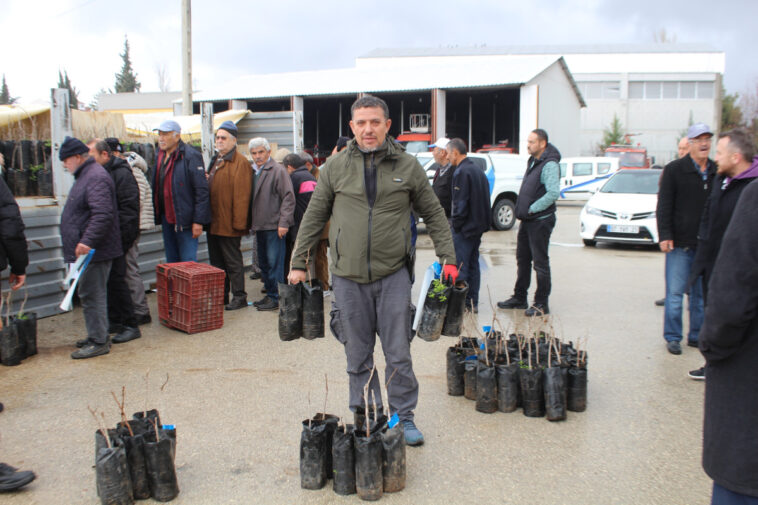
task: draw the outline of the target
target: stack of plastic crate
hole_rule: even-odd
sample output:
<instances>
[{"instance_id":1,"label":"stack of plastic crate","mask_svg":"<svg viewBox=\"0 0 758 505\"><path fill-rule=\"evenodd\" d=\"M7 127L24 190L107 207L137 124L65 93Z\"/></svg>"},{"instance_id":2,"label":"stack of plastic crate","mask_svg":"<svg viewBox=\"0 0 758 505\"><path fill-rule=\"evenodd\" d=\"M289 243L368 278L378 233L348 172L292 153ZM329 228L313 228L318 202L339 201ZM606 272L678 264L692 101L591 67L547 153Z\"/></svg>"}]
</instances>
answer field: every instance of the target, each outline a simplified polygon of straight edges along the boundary
<instances>
[{"instance_id":1,"label":"stack of plastic crate","mask_svg":"<svg viewBox=\"0 0 758 505\"><path fill-rule=\"evenodd\" d=\"M184 331L191 334L216 329L223 326L223 317L224 271L206 264L193 262L164 263L156 266L157 277L158 309L160 322L166 326Z\"/></svg>"}]
</instances>

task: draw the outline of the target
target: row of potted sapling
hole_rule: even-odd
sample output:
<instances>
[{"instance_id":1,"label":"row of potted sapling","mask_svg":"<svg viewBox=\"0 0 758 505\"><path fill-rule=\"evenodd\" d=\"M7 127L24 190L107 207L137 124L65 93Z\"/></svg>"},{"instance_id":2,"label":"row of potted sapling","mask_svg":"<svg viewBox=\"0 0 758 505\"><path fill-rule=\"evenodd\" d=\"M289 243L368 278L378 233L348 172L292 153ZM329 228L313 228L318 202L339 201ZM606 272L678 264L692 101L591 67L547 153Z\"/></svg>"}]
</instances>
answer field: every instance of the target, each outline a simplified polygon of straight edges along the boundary
<instances>
[{"instance_id":1,"label":"row of potted sapling","mask_svg":"<svg viewBox=\"0 0 758 505\"><path fill-rule=\"evenodd\" d=\"M489 329L480 339L461 337L458 342L447 350L446 359L448 395L461 396L474 401L476 410L485 413L499 411L509 413L521 407L526 417L545 417L550 421L566 420L567 411L583 412L587 405L587 363L586 340L575 347L573 342L564 343L552 334L541 330L533 331L524 334L511 334L507 336L502 332Z\"/></svg>"},{"instance_id":2,"label":"row of potted sapling","mask_svg":"<svg viewBox=\"0 0 758 505\"><path fill-rule=\"evenodd\" d=\"M375 366L364 388L364 407L354 415L355 424L346 424L343 418L326 413L326 398L323 412L303 421L300 443L300 466L301 488L313 490L324 488L329 478L333 480L333 491L340 495L358 494L361 499L368 501L380 500L384 493L400 492L405 487L406 469L405 435L396 413L390 416L388 411L379 412L373 392L369 404L369 384L376 370ZM388 404L385 385L385 409Z\"/></svg>"},{"instance_id":3,"label":"row of potted sapling","mask_svg":"<svg viewBox=\"0 0 758 505\"><path fill-rule=\"evenodd\" d=\"M98 424L98 429L95 434L95 461L97 493L103 505L131 505L136 500L152 498L157 501L165 502L173 500L179 494L179 490L175 468L176 440L176 430L174 426L161 424L160 416L156 409L147 410L147 397L145 410L133 414L132 419L127 419L125 411L125 388L122 388L121 402L113 392L113 397L119 408L121 420L115 428L107 429L104 414L88 408Z\"/></svg>"},{"instance_id":4,"label":"row of potted sapling","mask_svg":"<svg viewBox=\"0 0 758 505\"><path fill-rule=\"evenodd\" d=\"M37 317L35 312L28 313L23 311L29 295L27 290L25 296L18 313L14 316L10 315L10 305L11 296L9 291L6 299L0 296L0 313L1 315L4 303L7 307L5 317L0 317L0 364L7 366L19 365L23 359L37 354Z\"/></svg>"}]
</instances>

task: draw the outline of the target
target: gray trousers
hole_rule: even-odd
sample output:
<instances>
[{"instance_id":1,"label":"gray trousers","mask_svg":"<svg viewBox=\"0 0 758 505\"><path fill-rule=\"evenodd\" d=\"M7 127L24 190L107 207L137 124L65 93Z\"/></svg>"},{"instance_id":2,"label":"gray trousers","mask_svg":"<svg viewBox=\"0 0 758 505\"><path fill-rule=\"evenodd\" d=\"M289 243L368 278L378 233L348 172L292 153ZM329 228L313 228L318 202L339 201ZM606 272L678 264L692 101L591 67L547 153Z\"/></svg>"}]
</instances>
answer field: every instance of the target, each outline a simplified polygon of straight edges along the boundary
<instances>
[{"instance_id":1,"label":"gray trousers","mask_svg":"<svg viewBox=\"0 0 758 505\"><path fill-rule=\"evenodd\" d=\"M100 345L105 344L108 338L107 284L112 264L111 260L91 262L81 274L78 283L77 288L83 311L88 340L93 343Z\"/></svg>"},{"instance_id":2,"label":"gray trousers","mask_svg":"<svg viewBox=\"0 0 758 505\"><path fill-rule=\"evenodd\" d=\"M126 271L125 280L128 286L133 304L134 312L134 316L142 316L149 315L149 308L146 300L144 284L139 272L138 257L139 252L138 248L139 234L131 248L127 252L125 256L126 262Z\"/></svg>"},{"instance_id":3,"label":"gray trousers","mask_svg":"<svg viewBox=\"0 0 758 505\"><path fill-rule=\"evenodd\" d=\"M413 371L410 348L412 319L411 286L408 272L404 267L396 272L380 280L367 284L360 284L333 274L333 293L331 329L336 338L344 344L347 361L347 372L349 376L350 406L352 411L364 404L363 389L374 365L373 354L377 333L381 341L386 363L384 383L390 380L388 394L391 414L397 413L401 420L412 420L418 397L418 382ZM374 373L371 383L368 403L372 403L371 390L375 396L378 408L382 403L378 373Z\"/></svg>"}]
</instances>

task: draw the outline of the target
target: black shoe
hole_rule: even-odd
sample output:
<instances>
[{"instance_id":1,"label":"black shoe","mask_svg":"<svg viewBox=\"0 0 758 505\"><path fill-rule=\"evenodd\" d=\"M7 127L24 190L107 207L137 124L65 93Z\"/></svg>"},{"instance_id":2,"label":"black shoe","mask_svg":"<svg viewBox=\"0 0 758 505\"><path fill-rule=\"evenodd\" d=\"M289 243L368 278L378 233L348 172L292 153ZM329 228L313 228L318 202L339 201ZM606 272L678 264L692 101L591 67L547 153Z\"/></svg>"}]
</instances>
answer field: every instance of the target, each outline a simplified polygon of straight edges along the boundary
<instances>
[{"instance_id":1,"label":"black shoe","mask_svg":"<svg viewBox=\"0 0 758 505\"><path fill-rule=\"evenodd\" d=\"M150 324L152 320L151 317L150 313L147 313L147 314L135 316L137 325L141 325Z\"/></svg>"},{"instance_id":2,"label":"black shoe","mask_svg":"<svg viewBox=\"0 0 758 505\"><path fill-rule=\"evenodd\" d=\"M498 308L505 309L527 309L528 305L526 300L519 299L515 297L512 297L504 301L497 302Z\"/></svg>"},{"instance_id":3,"label":"black shoe","mask_svg":"<svg viewBox=\"0 0 758 505\"><path fill-rule=\"evenodd\" d=\"M225 306L225 310L230 311L248 307L247 300L246 298L240 297L234 297L230 303Z\"/></svg>"},{"instance_id":4,"label":"black shoe","mask_svg":"<svg viewBox=\"0 0 758 505\"><path fill-rule=\"evenodd\" d=\"M76 344L75 344L77 348L81 348L85 346L89 343L89 341L86 337L85 339L81 339L76 341Z\"/></svg>"},{"instance_id":5,"label":"black shoe","mask_svg":"<svg viewBox=\"0 0 758 505\"><path fill-rule=\"evenodd\" d=\"M687 342L687 346L692 347L698 348L699 346L698 341L693 341L688 339Z\"/></svg>"},{"instance_id":6,"label":"black shoe","mask_svg":"<svg viewBox=\"0 0 758 505\"><path fill-rule=\"evenodd\" d=\"M549 314L549 308L547 304L535 303L525 311L524 315L528 317L543 316Z\"/></svg>"},{"instance_id":7,"label":"black shoe","mask_svg":"<svg viewBox=\"0 0 758 505\"><path fill-rule=\"evenodd\" d=\"M262 294L266 294L267 292L265 287L263 287L262 289L261 287L261 292Z\"/></svg>"},{"instance_id":8,"label":"black shoe","mask_svg":"<svg viewBox=\"0 0 758 505\"><path fill-rule=\"evenodd\" d=\"M691 379L696 380L705 380L705 371L704 367L701 367L701 368L688 372L688 375Z\"/></svg>"},{"instance_id":9,"label":"black shoe","mask_svg":"<svg viewBox=\"0 0 758 505\"><path fill-rule=\"evenodd\" d=\"M0 404L0 411L1 413L4 409L4 406L1 402Z\"/></svg>"},{"instance_id":10,"label":"black shoe","mask_svg":"<svg viewBox=\"0 0 758 505\"><path fill-rule=\"evenodd\" d=\"M257 301L253 302L253 305L256 307L260 306L261 304L268 303L271 299L270 297L266 296L265 295L262 299Z\"/></svg>"},{"instance_id":11,"label":"black shoe","mask_svg":"<svg viewBox=\"0 0 758 505\"><path fill-rule=\"evenodd\" d=\"M123 330L112 338L112 343L124 343L141 337L141 333L138 327L133 327L125 326Z\"/></svg>"},{"instance_id":12,"label":"black shoe","mask_svg":"<svg viewBox=\"0 0 758 505\"><path fill-rule=\"evenodd\" d=\"M115 334L119 333L124 330L124 325L120 323L109 322L108 333L111 334Z\"/></svg>"},{"instance_id":13,"label":"black shoe","mask_svg":"<svg viewBox=\"0 0 758 505\"><path fill-rule=\"evenodd\" d=\"M279 305L278 300L274 300L267 297L269 299L263 303L262 303L257 306L257 310L262 311L273 311L279 309Z\"/></svg>"},{"instance_id":14,"label":"black shoe","mask_svg":"<svg viewBox=\"0 0 758 505\"><path fill-rule=\"evenodd\" d=\"M33 481L37 477L32 471L19 471L15 468L3 463L0 463L0 491L4 492L17 490Z\"/></svg>"},{"instance_id":15,"label":"black shoe","mask_svg":"<svg viewBox=\"0 0 758 505\"><path fill-rule=\"evenodd\" d=\"M654 304L656 305L654 306L664 306L665 304L665 298L660 299L656 300L655 300Z\"/></svg>"},{"instance_id":16,"label":"black shoe","mask_svg":"<svg viewBox=\"0 0 758 505\"><path fill-rule=\"evenodd\" d=\"M252 280L260 279L261 277L261 273L259 272L254 272L249 275L249 278Z\"/></svg>"},{"instance_id":17,"label":"black shoe","mask_svg":"<svg viewBox=\"0 0 758 505\"><path fill-rule=\"evenodd\" d=\"M679 342L677 341L670 341L666 343L667 349L671 354L677 355L680 355L682 352L681 346Z\"/></svg>"},{"instance_id":18,"label":"black shoe","mask_svg":"<svg viewBox=\"0 0 758 505\"><path fill-rule=\"evenodd\" d=\"M110 350L110 343L109 342L100 345L98 344L89 343L71 354L72 359L85 359L103 355L108 354Z\"/></svg>"}]
</instances>

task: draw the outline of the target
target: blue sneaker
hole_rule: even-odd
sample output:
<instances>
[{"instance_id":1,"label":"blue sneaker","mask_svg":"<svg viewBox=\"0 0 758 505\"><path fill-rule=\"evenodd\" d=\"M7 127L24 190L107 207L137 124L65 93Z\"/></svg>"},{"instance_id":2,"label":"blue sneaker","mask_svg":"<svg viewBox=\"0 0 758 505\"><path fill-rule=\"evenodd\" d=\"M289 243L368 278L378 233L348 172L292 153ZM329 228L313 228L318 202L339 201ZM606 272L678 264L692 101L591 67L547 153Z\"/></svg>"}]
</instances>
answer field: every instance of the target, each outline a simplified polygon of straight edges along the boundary
<instances>
[{"instance_id":1,"label":"blue sneaker","mask_svg":"<svg viewBox=\"0 0 758 505\"><path fill-rule=\"evenodd\" d=\"M411 446L418 446L424 444L424 439L423 435L418 428L417 428L412 420L403 420L402 422L404 430L406 445Z\"/></svg>"}]
</instances>

